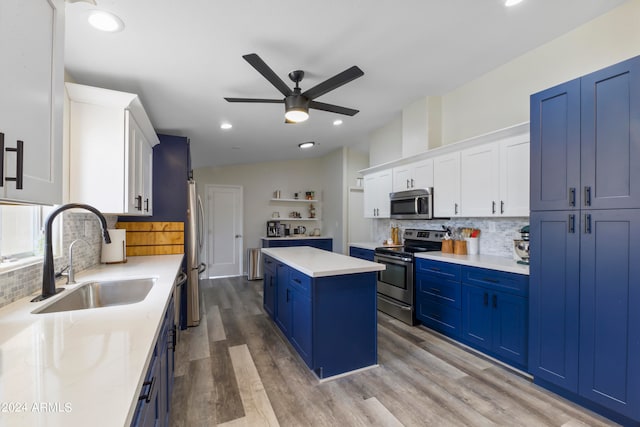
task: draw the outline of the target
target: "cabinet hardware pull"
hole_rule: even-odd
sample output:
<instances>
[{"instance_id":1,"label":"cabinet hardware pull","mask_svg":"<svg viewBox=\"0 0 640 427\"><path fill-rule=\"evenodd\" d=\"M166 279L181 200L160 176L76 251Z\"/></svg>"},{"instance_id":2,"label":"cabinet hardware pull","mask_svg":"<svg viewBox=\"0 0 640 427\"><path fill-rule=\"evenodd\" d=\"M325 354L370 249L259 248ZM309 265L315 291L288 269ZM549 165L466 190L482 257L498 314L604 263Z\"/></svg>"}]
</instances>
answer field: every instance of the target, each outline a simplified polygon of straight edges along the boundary
<instances>
[{"instance_id":1,"label":"cabinet hardware pull","mask_svg":"<svg viewBox=\"0 0 640 427\"><path fill-rule=\"evenodd\" d=\"M148 394L144 394L140 395L138 400L145 400L148 404L151 400L151 398L155 384L155 380L156 376L152 377L151 381L146 381L143 383L143 387L145 386L149 386L147 393Z\"/></svg>"},{"instance_id":2,"label":"cabinet hardware pull","mask_svg":"<svg viewBox=\"0 0 640 427\"><path fill-rule=\"evenodd\" d=\"M591 234L591 214L585 214L585 222L584 233L587 234Z\"/></svg>"},{"instance_id":3,"label":"cabinet hardware pull","mask_svg":"<svg viewBox=\"0 0 640 427\"><path fill-rule=\"evenodd\" d=\"M16 152L16 177L5 177L4 180L7 181L12 181L16 182L16 189L19 190L23 189L23 168L24 146L24 141L18 140L15 148L10 147L4 148L4 151L9 152Z\"/></svg>"},{"instance_id":4,"label":"cabinet hardware pull","mask_svg":"<svg viewBox=\"0 0 640 427\"><path fill-rule=\"evenodd\" d=\"M495 293L492 297L492 300L493 308L497 308L497 296Z\"/></svg>"},{"instance_id":5,"label":"cabinet hardware pull","mask_svg":"<svg viewBox=\"0 0 640 427\"><path fill-rule=\"evenodd\" d=\"M147 199L149 198L145 199L145 211L148 212L149 212L149 199Z\"/></svg>"},{"instance_id":6,"label":"cabinet hardware pull","mask_svg":"<svg viewBox=\"0 0 640 427\"><path fill-rule=\"evenodd\" d=\"M575 216L574 214L570 214L569 216L568 227L568 233L572 233L571 234L575 233Z\"/></svg>"},{"instance_id":7,"label":"cabinet hardware pull","mask_svg":"<svg viewBox=\"0 0 640 427\"><path fill-rule=\"evenodd\" d=\"M441 272L441 269L437 267L431 267L431 270L439 272L440 270Z\"/></svg>"},{"instance_id":8,"label":"cabinet hardware pull","mask_svg":"<svg viewBox=\"0 0 640 427\"><path fill-rule=\"evenodd\" d=\"M295 278L294 277L293 281L299 284L302 284L300 280Z\"/></svg>"},{"instance_id":9,"label":"cabinet hardware pull","mask_svg":"<svg viewBox=\"0 0 640 427\"><path fill-rule=\"evenodd\" d=\"M496 212L496 202L494 201L492 201L492 214L495 214Z\"/></svg>"},{"instance_id":10,"label":"cabinet hardware pull","mask_svg":"<svg viewBox=\"0 0 640 427\"><path fill-rule=\"evenodd\" d=\"M4 183L4 154L5 150L4 143L4 133L0 133L0 187L3 187Z\"/></svg>"},{"instance_id":11,"label":"cabinet hardware pull","mask_svg":"<svg viewBox=\"0 0 640 427\"><path fill-rule=\"evenodd\" d=\"M440 289L436 288L432 288L434 287L430 288L430 292L431 291L434 293L440 294L442 293Z\"/></svg>"},{"instance_id":12,"label":"cabinet hardware pull","mask_svg":"<svg viewBox=\"0 0 640 427\"><path fill-rule=\"evenodd\" d=\"M585 206L591 206L591 187L589 186L585 186L584 188L585 202Z\"/></svg>"},{"instance_id":13,"label":"cabinet hardware pull","mask_svg":"<svg viewBox=\"0 0 640 427\"><path fill-rule=\"evenodd\" d=\"M406 188L409 189L410 187L410 181L408 178L406 181Z\"/></svg>"},{"instance_id":14,"label":"cabinet hardware pull","mask_svg":"<svg viewBox=\"0 0 640 427\"><path fill-rule=\"evenodd\" d=\"M484 306L488 306L488 293L486 292L484 292L483 299L483 304Z\"/></svg>"},{"instance_id":15,"label":"cabinet hardware pull","mask_svg":"<svg viewBox=\"0 0 640 427\"><path fill-rule=\"evenodd\" d=\"M458 214L458 204L456 203L454 203L454 214Z\"/></svg>"},{"instance_id":16,"label":"cabinet hardware pull","mask_svg":"<svg viewBox=\"0 0 640 427\"><path fill-rule=\"evenodd\" d=\"M289 293L289 289L286 289L286 302L289 302L290 298Z\"/></svg>"},{"instance_id":17,"label":"cabinet hardware pull","mask_svg":"<svg viewBox=\"0 0 640 427\"><path fill-rule=\"evenodd\" d=\"M437 320L441 320L441 316L439 314L433 313L432 312L431 317Z\"/></svg>"},{"instance_id":18,"label":"cabinet hardware pull","mask_svg":"<svg viewBox=\"0 0 640 427\"><path fill-rule=\"evenodd\" d=\"M415 187L414 186L414 180L412 177L411 182L411 188Z\"/></svg>"},{"instance_id":19,"label":"cabinet hardware pull","mask_svg":"<svg viewBox=\"0 0 640 427\"><path fill-rule=\"evenodd\" d=\"M173 345L173 349L175 349L177 344L177 326L174 324L172 328L173 335L172 337Z\"/></svg>"},{"instance_id":20,"label":"cabinet hardware pull","mask_svg":"<svg viewBox=\"0 0 640 427\"><path fill-rule=\"evenodd\" d=\"M575 187L570 187L569 190L569 205L572 206L576 206L576 191Z\"/></svg>"},{"instance_id":21,"label":"cabinet hardware pull","mask_svg":"<svg viewBox=\"0 0 640 427\"><path fill-rule=\"evenodd\" d=\"M135 199L135 206L134 208L139 211L143 210L142 209L142 197L141 195L137 195Z\"/></svg>"},{"instance_id":22,"label":"cabinet hardware pull","mask_svg":"<svg viewBox=\"0 0 640 427\"><path fill-rule=\"evenodd\" d=\"M499 213L504 214L505 208L504 210L505 205L504 201L501 201L500 204L501 205L500 210L501 212Z\"/></svg>"},{"instance_id":23,"label":"cabinet hardware pull","mask_svg":"<svg viewBox=\"0 0 640 427\"><path fill-rule=\"evenodd\" d=\"M490 278L484 278L480 280L492 283L499 283L500 281L496 279Z\"/></svg>"}]
</instances>

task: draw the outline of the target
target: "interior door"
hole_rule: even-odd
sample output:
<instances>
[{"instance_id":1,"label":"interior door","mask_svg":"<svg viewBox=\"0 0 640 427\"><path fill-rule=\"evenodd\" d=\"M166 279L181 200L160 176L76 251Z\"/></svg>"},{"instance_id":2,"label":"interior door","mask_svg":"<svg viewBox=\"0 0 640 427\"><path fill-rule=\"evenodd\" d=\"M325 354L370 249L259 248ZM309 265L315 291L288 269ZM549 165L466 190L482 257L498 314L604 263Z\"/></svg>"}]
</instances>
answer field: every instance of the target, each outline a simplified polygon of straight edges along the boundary
<instances>
[{"instance_id":1,"label":"interior door","mask_svg":"<svg viewBox=\"0 0 640 427\"><path fill-rule=\"evenodd\" d=\"M206 188L207 242L207 269L210 278L242 275L243 259L243 242L242 238L243 228L243 193L242 186L209 185Z\"/></svg>"}]
</instances>

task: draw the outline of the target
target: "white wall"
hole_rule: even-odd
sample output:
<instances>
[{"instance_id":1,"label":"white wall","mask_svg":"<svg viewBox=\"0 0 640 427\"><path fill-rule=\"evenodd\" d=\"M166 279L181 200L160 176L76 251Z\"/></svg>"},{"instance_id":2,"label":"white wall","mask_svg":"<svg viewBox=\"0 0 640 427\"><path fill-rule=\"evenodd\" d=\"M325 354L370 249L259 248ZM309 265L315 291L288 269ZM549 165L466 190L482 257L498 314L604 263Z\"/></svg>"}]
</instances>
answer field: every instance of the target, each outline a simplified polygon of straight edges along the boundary
<instances>
[{"instance_id":1,"label":"white wall","mask_svg":"<svg viewBox=\"0 0 640 427\"><path fill-rule=\"evenodd\" d=\"M640 0L633 0L556 39L519 57L479 78L464 85L442 97L443 131L443 143L447 144L490 132L529 120L529 96L533 93L640 54Z\"/></svg>"},{"instance_id":2,"label":"white wall","mask_svg":"<svg viewBox=\"0 0 640 427\"><path fill-rule=\"evenodd\" d=\"M327 187L325 183L325 174L326 162L322 159L297 160L238 165L210 168L201 168L194 170L194 177L198 184L198 191L204 202L206 195L204 191L206 184L233 185L239 185L243 187L244 208L243 231L243 253L246 253L246 248L261 247L260 238L266 236L266 223L271 217L273 211L280 211L282 221L294 210L307 215L308 204L302 203L293 205L282 202L271 202L274 190L280 190L283 198L293 198L293 192L315 191L322 203L316 204L317 216L324 217L325 200L325 194L340 190ZM326 235L324 228L320 226L321 222L295 222L291 225L303 225L312 231L314 227L321 227L323 235Z\"/></svg>"},{"instance_id":3,"label":"white wall","mask_svg":"<svg viewBox=\"0 0 640 427\"><path fill-rule=\"evenodd\" d=\"M333 252L343 253L343 235L345 228L345 209L344 190L346 178L346 149L337 149L332 152L323 158L319 159L323 167L323 182L326 189L323 194L322 205L323 234L333 237Z\"/></svg>"},{"instance_id":4,"label":"white wall","mask_svg":"<svg viewBox=\"0 0 640 427\"><path fill-rule=\"evenodd\" d=\"M402 118L398 117L386 125L376 130L370 135L369 156L369 165L373 166L402 158Z\"/></svg>"}]
</instances>

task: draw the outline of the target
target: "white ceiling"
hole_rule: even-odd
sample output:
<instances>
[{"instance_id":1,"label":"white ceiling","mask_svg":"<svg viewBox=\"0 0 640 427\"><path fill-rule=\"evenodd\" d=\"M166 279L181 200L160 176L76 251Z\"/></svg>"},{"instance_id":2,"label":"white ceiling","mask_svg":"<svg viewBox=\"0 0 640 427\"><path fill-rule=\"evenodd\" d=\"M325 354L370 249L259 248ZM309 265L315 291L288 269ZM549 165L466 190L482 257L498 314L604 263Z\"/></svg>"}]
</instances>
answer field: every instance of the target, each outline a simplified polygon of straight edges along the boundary
<instances>
[{"instance_id":1,"label":"white ceiling","mask_svg":"<svg viewBox=\"0 0 640 427\"><path fill-rule=\"evenodd\" d=\"M124 32L101 33L87 26L88 11L97 8L86 3L67 4L65 67L76 82L139 94L155 128L159 132L190 137L192 150L193 168L320 156L342 145L365 147L370 133L399 115L403 107L422 96L443 94L625 2L625 0L526 0L516 7L504 8L502 0L151 0L96 0L99 8L113 12L125 22ZM311 109L308 122L286 126L282 104L229 104L222 97L282 98L278 91L241 57L248 53L256 53L288 84L287 74L294 69L304 69L303 91L351 66L358 65L366 75L323 96L317 100L361 110L354 118ZM303 152L297 148L298 142L315 140L320 146ZM224 120L233 123L233 129L225 132L218 127ZM343 118L344 124L336 128L331 124L335 118Z\"/></svg>"}]
</instances>

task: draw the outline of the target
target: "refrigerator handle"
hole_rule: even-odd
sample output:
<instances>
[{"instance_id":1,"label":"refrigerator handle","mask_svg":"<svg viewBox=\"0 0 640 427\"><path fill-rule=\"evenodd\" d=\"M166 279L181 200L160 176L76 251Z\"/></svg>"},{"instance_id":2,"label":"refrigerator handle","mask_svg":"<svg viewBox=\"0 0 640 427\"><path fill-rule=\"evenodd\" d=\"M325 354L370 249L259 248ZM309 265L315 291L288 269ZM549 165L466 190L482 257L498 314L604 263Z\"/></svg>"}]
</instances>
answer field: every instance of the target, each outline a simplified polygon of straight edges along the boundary
<instances>
[{"instance_id":1,"label":"refrigerator handle","mask_svg":"<svg viewBox=\"0 0 640 427\"><path fill-rule=\"evenodd\" d=\"M203 238L204 232L203 234L204 220L204 211L202 202L200 197L198 194L197 198L198 214L198 228L197 226L198 234L198 244L200 249L202 249L203 243Z\"/></svg>"},{"instance_id":2,"label":"refrigerator handle","mask_svg":"<svg viewBox=\"0 0 640 427\"><path fill-rule=\"evenodd\" d=\"M197 266L199 267L194 268L194 270L196 269L198 270L198 274L203 273L206 269L206 265L203 263L201 263Z\"/></svg>"}]
</instances>

